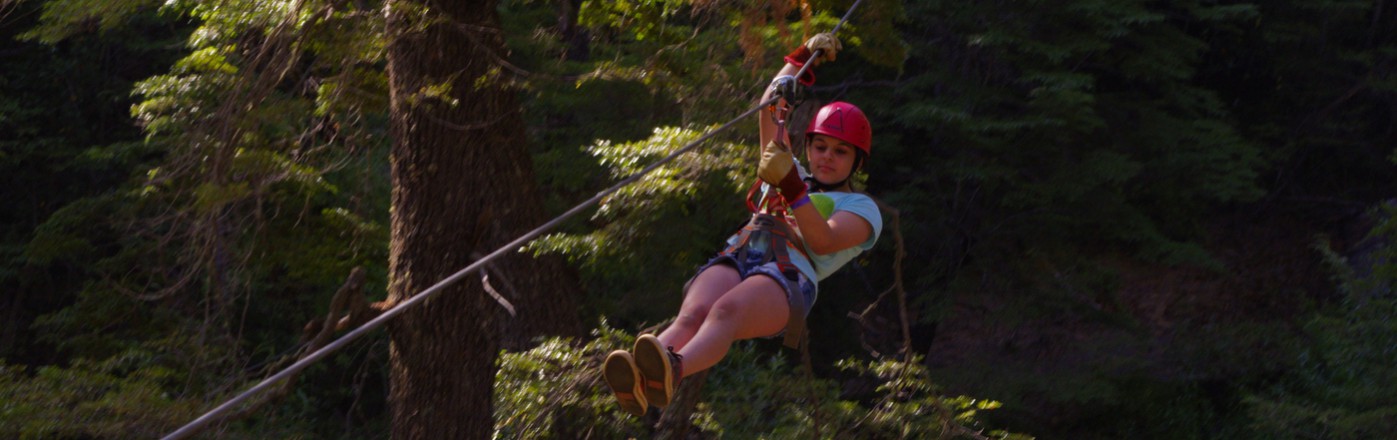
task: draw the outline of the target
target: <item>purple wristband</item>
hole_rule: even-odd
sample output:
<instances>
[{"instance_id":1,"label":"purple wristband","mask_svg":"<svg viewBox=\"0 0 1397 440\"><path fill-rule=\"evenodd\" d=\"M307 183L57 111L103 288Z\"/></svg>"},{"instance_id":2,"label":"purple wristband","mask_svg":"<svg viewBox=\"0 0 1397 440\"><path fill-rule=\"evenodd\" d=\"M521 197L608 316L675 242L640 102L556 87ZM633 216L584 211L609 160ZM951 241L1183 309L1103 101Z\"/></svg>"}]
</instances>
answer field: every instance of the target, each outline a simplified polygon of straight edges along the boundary
<instances>
[{"instance_id":1,"label":"purple wristband","mask_svg":"<svg viewBox=\"0 0 1397 440\"><path fill-rule=\"evenodd\" d=\"M810 204L811 200L808 194L806 194L794 202L790 204L790 209L793 211L798 208L805 205Z\"/></svg>"}]
</instances>

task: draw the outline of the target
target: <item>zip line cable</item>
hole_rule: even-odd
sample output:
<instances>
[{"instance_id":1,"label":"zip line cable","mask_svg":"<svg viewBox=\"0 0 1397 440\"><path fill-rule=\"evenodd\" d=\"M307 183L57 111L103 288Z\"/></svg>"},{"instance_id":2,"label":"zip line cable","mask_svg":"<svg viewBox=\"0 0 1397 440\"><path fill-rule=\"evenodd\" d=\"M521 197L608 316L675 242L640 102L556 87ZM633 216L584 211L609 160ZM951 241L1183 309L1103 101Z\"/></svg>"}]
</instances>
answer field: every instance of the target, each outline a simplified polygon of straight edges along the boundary
<instances>
[{"instance_id":1,"label":"zip line cable","mask_svg":"<svg viewBox=\"0 0 1397 440\"><path fill-rule=\"evenodd\" d=\"M650 165L622 181L598 193L591 198L575 206L557 217L501 247L457 272L398 304L376 317L251 388L162 439L168 440L184 438L215 417L283 379L299 371L405 311L409 307L425 301L448 286L477 271L481 266L510 251L518 248L606 197L633 183L662 165L695 148L705 141L780 98L776 97L759 104L734 119Z\"/></svg>"},{"instance_id":2,"label":"zip line cable","mask_svg":"<svg viewBox=\"0 0 1397 440\"><path fill-rule=\"evenodd\" d=\"M782 98L775 96L753 106L735 118L655 162L640 171L609 187L544 224L506 244L455 273L398 304L357 328L344 335L208 412L177 430L165 436L161 440L172 440L186 438L202 430L204 426L248 399L309 366L402 313L408 308L423 302L463 278L478 271L483 265L513 250L517 250L525 244L610 195L632 184L659 167L696 148L706 141L763 108L776 102ZM850 8L833 29L830 34L836 34L862 0L857 0ZM806 62L796 74L797 79L804 74L814 63ZM810 60L818 59L822 51L814 50Z\"/></svg>"}]
</instances>

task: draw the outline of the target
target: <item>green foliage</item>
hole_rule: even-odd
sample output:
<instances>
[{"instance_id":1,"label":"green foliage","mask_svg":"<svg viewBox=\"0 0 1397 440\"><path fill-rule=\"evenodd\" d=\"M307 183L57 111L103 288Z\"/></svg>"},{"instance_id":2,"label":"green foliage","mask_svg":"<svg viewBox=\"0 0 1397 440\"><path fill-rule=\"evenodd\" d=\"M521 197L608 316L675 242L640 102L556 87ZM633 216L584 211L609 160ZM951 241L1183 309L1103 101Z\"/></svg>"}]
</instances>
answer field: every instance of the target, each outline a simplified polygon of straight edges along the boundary
<instances>
[{"instance_id":1,"label":"green foliage","mask_svg":"<svg viewBox=\"0 0 1397 440\"><path fill-rule=\"evenodd\" d=\"M600 32L624 33L638 41L649 39L670 40L683 38L688 28L677 26L666 26L668 22L681 12L689 7L692 2L688 0L656 0L624 1L597 1L586 3L578 17L579 24Z\"/></svg>"},{"instance_id":2,"label":"green foliage","mask_svg":"<svg viewBox=\"0 0 1397 440\"><path fill-rule=\"evenodd\" d=\"M1391 348L1397 344L1397 303L1390 299L1382 299L1316 318L1304 328L1316 341L1303 355L1301 368L1284 383L1247 399L1258 430L1276 439L1371 439L1391 433L1397 426L1397 401L1387 391L1397 385L1397 370L1391 364Z\"/></svg>"},{"instance_id":3,"label":"green foliage","mask_svg":"<svg viewBox=\"0 0 1397 440\"><path fill-rule=\"evenodd\" d=\"M130 24L102 32L100 38L80 31L70 35L71 43L51 46L15 39L15 34L33 27L47 5L36 2L10 2L4 7L8 25L0 33L7 70L0 82L0 155L0 197L7 201L0 209L0 291L4 291L5 331L0 339L0 356L22 366L54 360L51 349L30 326L37 317L60 310L73 302L89 281L98 275L90 263L109 253L111 232L121 229L121 198L114 194L133 172L157 159L160 149L140 143L140 133L127 119L129 84L174 58L169 46L180 37L179 25L160 21L151 10L139 9L119 17Z\"/></svg>"},{"instance_id":4,"label":"green foliage","mask_svg":"<svg viewBox=\"0 0 1397 440\"><path fill-rule=\"evenodd\" d=\"M1289 439L1296 438L1356 439L1382 437L1397 427L1397 402L1388 391L1397 385L1397 369L1393 369L1391 348L1397 344L1397 302L1387 297L1360 305L1353 305L1321 315L1306 325L1305 330L1313 342L1302 355L1299 369L1282 382L1246 399L1257 429L1273 438Z\"/></svg>"},{"instance_id":5,"label":"green foliage","mask_svg":"<svg viewBox=\"0 0 1397 440\"><path fill-rule=\"evenodd\" d=\"M138 83L134 92L145 99L131 110L147 131L149 142L170 148L165 162L147 173L145 203L174 206L176 223L199 223L196 219L220 215L254 227L222 238L226 250L260 257L235 271L248 288L331 290L355 264L370 267L370 274L381 274L387 237L379 223L386 220L386 205L363 202L386 202L386 169L371 165L386 146L383 125L385 78L381 70L365 68L383 62L382 17L352 6L309 1L292 10L290 3L269 6L255 0L217 3L172 2L166 7L191 14L201 24L189 40L190 52L166 73ZM317 87L282 84L293 65ZM242 112L243 99L257 103ZM193 246L184 251L213 255ZM285 38L293 34L301 37L288 44Z\"/></svg>"},{"instance_id":6,"label":"green foliage","mask_svg":"<svg viewBox=\"0 0 1397 440\"><path fill-rule=\"evenodd\" d=\"M54 46L42 49L48 60L9 78L0 103L0 124L32 127L23 137L1 143L9 192L28 187L37 203L24 206L32 224L4 235L5 269L24 276L3 280L5 289L20 292L17 319L0 340L25 340L18 348L7 342L0 354L11 361L0 389L14 403L0 422L0 437L150 437L192 420L207 403L262 377L262 367L294 352L301 324L319 314L352 267L369 269L368 294L380 296L386 281L388 178L383 118L386 104L381 14L327 2L303 2L297 11L288 2L135 2L35 1L22 4L45 12L25 36ZM253 437L303 436L312 431L352 433L376 425L363 420L382 413L355 411L351 421L309 415L357 398L366 387L325 384L312 378L302 383L316 384L269 417L229 429ZM325 363L351 371L363 356L341 356ZM383 371L360 367L360 384ZM47 179L71 183L70 188L46 183ZM185 53L174 54L187 34ZM48 96L38 100L14 89Z\"/></svg>"},{"instance_id":7,"label":"green foliage","mask_svg":"<svg viewBox=\"0 0 1397 440\"><path fill-rule=\"evenodd\" d=\"M35 228L33 237L25 247L24 258L27 264L45 266L64 260L79 262L89 260L96 251L94 244L83 233L92 227L91 220L108 212L112 209L110 198L88 198L75 201L61 208L52 214L47 221Z\"/></svg>"},{"instance_id":8,"label":"green foliage","mask_svg":"<svg viewBox=\"0 0 1397 440\"><path fill-rule=\"evenodd\" d=\"M942 397L918 359L913 362L844 360L839 366L869 383L875 391L852 400L841 395L838 381L807 376L781 358L759 353L752 343L740 343L707 375L702 397L690 419L703 436L727 438L968 438L1029 439L1033 437L989 428L982 423L983 413L1000 407L998 403L964 396ZM565 340L549 339L528 352L503 354L496 379L495 438L576 438L585 435L609 438L644 437L651 435L641 421L617 409L611 393L596 371L607 353L614 349L631 346L634 339L602 323L588 343L580 347Z\"/></svg>"},{"instance_id":9,"label":"green foliage","mask_svg":"<svg viewBox=\"0 0 1397 440\"><path fill-rule=\"evenodd\" d=\"M1335 253L1322 243L1318 246L1325 255L1345 296L1342 302L1318 314L1303 326L1308 341L1297 358L1297 367L1274 384L1247 397L1246 403L1258 431L1277 439L1319 438L1328 439L1364 439L1387 435L1397 428L1397 400L1390 391L1397 386L1397 367L1392 366L1393 348L1397 346L1397 300L1392 289L1397 281L1394 270L1397 266L1392 244L1397 242L1397 219L1389 205L1377 210L1381 220L1367 238L1380 243L1371 259L1352 261ZM1364 268L1365 276L1355 275L1355 268Z\"/></svg>"},{"instance_id":10,"label":"green foliage","mask_svg":"<svg viewBox=\"0 0 1397 440\"><path fill-rule=\"evenodd\" d=\"M155 0L112 1L94 0L57 0L42 2L42 12L37 26L19 35L19 39L34 40L47 44L54 44L79 34L89 27L89 23L95 23L98 30L105 32L126 24L134 16L157 8L162 2Z\"/></svg>"},{"instance_id":11,"label":"green foliage","mask_svg":"<svg viewBox=\"0 0 1397 440\"><path fill-rule=\"evenodd\" d=\"M637 290L633 292L597 290L602 295L594 299L606 303L632 303L632 307L653 311L650 319L661 319L654 312L674 310L679 295L665 295L670 299L657 301L654 296L656 286L672 286L675 291L698 265L717 250L723 236L738 226L745 215L740 199L751 177L744 148L729 142L701 147L676 159L602 200L585 233L550 233L527 246L535 253L561 253L583 268L591 284ZM660 128L647 140L624 143L598 142L587 149L613 178L619 180L632 176L661 158L682 148L704 134L700 131L674 128ZM701 200L732 199L731 210L703 209ZM613 314L634 315L623 306L602 306ZM632 270L644 265L645 271Z\"/></svg>"},{"instance_id":12,"label":"green foliage","mask_svg":"<svg viewBox=\"0 0 1397 440\"><path fill-rule=\"evenodd\" d=\"M502 353L495 381L495 439L569 439L590 435L602 438L644 438L642 422L614 408L614 400L597 371L597 367L609 352L617 347L630 347L635 339L603 324L593 331L589 342L580 347L566 340L555 338L548 339L529 351L517 353Z\"/></svg>"},{"instance_id":13,"label":"green foliage","mask_svg":"<svg viewBox=\"0 0 1397 440\"><path fill-rule=\"evenodd\" d=\"M574 259L586 259L588 263L595 264L620 255L646 234L653 233L655 224L664 212L657 200L683 200L695 198L701 190L722 191L735 196L741 189L732 184L745 176L740 148L732 144L723 144L712 148L712 152L691 153L659 167L600 201L599 207L591 220L606 225L587 235L615 235L607 249L575 249L555 242L562 240L575 242L596 240L570 239L564 234L553 234L538 242L539 249L567 253ZM621 180L633 176L660 159L691 143L704 132L671 128L656 129L652 138L643 141L620 144L601 141L588 149L610 173L614 179Z\"/></svg>"},{"instance_id":14,"label":"green foliage","mask_svg":"<svg viewBox=\"0 0 1397 440\"><path fill-rule=\"evenodd\" d=\"M756 342L740 344L711 372L705 385L704 398L693 417L698 427L719 437L752 438L867 438L871 439L918 438L966 438L1029 439L1033 437L990 428L983 423L984 413L999 408L1001 403L967 396L947 396L933 383L921 359L913 359L911 363L894 360L869 361L854 359L843 359L834 366L851 376L843 381L872 390L864 393L841 393L840 381L809 376L784 359L756 351Z\"/></svg>"},{"instance_id":15,"label":"green foliage","mask_svg":"<svg viewBox=\"0 0 1397 440\"><path fill-rule=\"evenodd\" d=\"M182 380L172 370L153 366L131 369L119 365L120 357L101 363L82 362L69 368L43 367L32 373L21 367L0 364L0 408L0 436L21 439L93 437L97 438L158 437L165 434L164 430L197 416L196 410L202 406L202 402L172 400L166 389ZM137 357L150 356L154 353L126 353Z\"/></svg>"},{"instance_id":16,"label":"green foliage","mask_svg":"<svg viewBox=\"0 0 1397 440\"><path fill-rule=\"evenodd\" d=\"M900 163L931 163L933 170L892 167L892 173L873 173L877 181L894 182L910 174L941 176L957 185L984 189L983 209L988 217L1007 219L1000 227L1005 238L1022 234L1056 242L1053 246L1089 248L1102 239L1135 247L1141 257L1166 263L1218 266L1196 242L1201 232L1187 219L1212 203L1254 200L1262 194L1257 184L1260 151L1219 118L1227 113L1214 92L1179 82L1193 76L1206 44L1197 38L1183 33L1154 6L1129 2L1097 2L1028 6L1006 13L998 5L948 2L924 5L922 18L950 28L959 39L953 43L928 35L909 63L934 67L938 61L974 57L989 65L906 81L891 96L892 108L876 112L893 131L926 134L937 143L905 152L890 152ZM1226 25L1245 16L1202 12L1185 20L1204 26ZM879 169L882 155L875 154L871 168ZM899 99L903 96L930 96L934 99ZM955 90L944 94L931 93L932 88ZM863 99L878 102L881 92ZM983 78L994 86L975 84Z\"/></svg>"},{"instance_id":17,"label":"green foliage","mask_svg":"<svg viewBox=\"0 0 1397 440\"><path fill-rule=\"evenodd\" d=\"M997 439L1029 440L1030 436L986 427L983 422L984 413L1002 407L1001 402L973 398L969 396L942 396L942 391L934 384L922 358L915 357L908 362L888 360L872 362L861 362L852 359L841 361L839 367L877 380L876 392L883 394L866 416L859 410L849 416L867 418L854 422L853 438L906 438L912 435L924 435L937 432L939 438L975 438L976 434Z\"/></svg>"}]
</instances>

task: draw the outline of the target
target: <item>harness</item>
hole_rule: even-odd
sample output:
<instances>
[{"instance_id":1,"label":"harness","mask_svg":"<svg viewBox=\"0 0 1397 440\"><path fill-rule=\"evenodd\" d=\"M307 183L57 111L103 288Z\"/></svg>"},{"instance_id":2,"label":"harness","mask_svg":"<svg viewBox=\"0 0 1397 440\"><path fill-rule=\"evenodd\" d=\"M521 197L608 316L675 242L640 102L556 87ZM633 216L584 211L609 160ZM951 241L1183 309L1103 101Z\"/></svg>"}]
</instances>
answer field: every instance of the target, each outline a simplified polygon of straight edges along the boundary
<instances>
[{"instance_id":1,"label":"harness","mask_svg":"<svg viewBox=\"0 0 1397 440\"><path fill-rule=\"evenodd\" d=\"M806 306L805 300L799 291L798 286L800 271L790 260L789 249L793 247L809 260L809 255L798 246L789 246L792 242L793 232L786 222L784 201L775 193L766 195L766 201L779 203L772 212L762 212L756 209L752 218L739 232L738 239L722 253L731 256L741 262L746 262L751 252L758 252L762 256L757 265L775 262L779 270L793 288L787 295L789 310L788 321L785 328L783 344L793 349L801 350L806 336L805 314ZM749 191L748 206L753 207L750 196Z\"/></svg>"},{"instance_id":2,"label":"harness","mask_svg":"<svg viewBox=\"0 0 1397 440\"><path fill-rule=\"evenodd\" d=\"M793 233L782 217L764 213L756 213L751 221L739 231L737 240L723 252L745 262L752 251L760 252L763 256L760 265L775 261L781 273L789 280L793 282L799 282L799 271L791 261L787 250ZM809 259L809 255L799 251Z\"/></svg>"},{"instance_id":3,"label":"harness","mask_svg":"<svg viewBox=\"0 0 1397 440\"><path fill-rule=\"evenodd\" d=\"M748 191L745 201L754 217L739 231L737 240L722 253L731 256L744 263L752 252L760 252L762 257L758 265L775 262L779 270L793 288L787 295L789 310L788 322L785 329L783 345L804 352L806 339L805 300L798 287L800 271L791 261L788 249L793 247L810 261L810 256L799 246L790 246L794 234L786 220L789 208L783 198L774 191L765 191L755 203L754 198L760 191L763 182L757 180ZM778 127L778 141L786 135L785 115L791 110L789 106L778 107L774 102L769 109Z\"/></svg>"}]
</instances>

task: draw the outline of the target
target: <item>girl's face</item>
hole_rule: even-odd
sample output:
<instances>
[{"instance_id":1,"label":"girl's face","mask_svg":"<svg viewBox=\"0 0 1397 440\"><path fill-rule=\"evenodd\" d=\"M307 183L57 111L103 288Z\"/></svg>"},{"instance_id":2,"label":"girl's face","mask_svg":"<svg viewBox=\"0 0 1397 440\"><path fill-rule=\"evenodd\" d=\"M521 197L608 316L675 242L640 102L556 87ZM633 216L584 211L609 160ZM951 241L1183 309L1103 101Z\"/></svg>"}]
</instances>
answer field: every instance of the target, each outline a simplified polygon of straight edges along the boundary
<instances>
[{"instance_id":1,"label":"girl's face","mask_svg":"<svg viewBox=\"0 0 1397 440\"><path fill-rule=\"evenodd\" d=\"M857 148L848 143L833 137L821 134L814 134L806 150L812 176L821 183L834 184L846 180L851 176L856 158Z\"/></svg>"}]
</instances>

